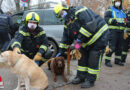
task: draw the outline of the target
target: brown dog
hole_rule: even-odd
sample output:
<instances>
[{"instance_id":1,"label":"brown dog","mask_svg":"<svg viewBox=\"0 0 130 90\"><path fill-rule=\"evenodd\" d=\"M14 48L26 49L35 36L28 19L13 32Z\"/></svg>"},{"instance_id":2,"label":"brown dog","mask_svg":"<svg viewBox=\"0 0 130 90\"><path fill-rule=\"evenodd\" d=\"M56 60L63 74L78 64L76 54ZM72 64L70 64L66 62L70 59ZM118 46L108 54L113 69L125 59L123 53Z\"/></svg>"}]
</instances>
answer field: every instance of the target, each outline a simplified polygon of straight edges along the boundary
<instances>
[{"instance_id":1,"label":"brown dog","mask_svg":"<svg viewBox=\"0 0 130 90\"><path fill-rule=\"evenodd\" d=\"M63 77L65 82L67 82L68 81L65 75L64 69L65 71L65 65L64 58L62 57L55 57L57 58L53 58L49 60L48 61L48 69L52 71L53 78L55 82L57 81L56 76L57 75L62 75Z\"/></svg>"},{"instance_id":2,"label":"brown dog","mask_svg":"<svg viewBox=\"0 0 130 90\"><path fill-rule=\"evenodd\" d=\"M30 90L30 87L35 88L37 90L44 90L48 85L48 78L41 68L39 67L38 66L38 65L26 56L23 54L19 54L12 51L7 51L3 52L0 56L0 62L2 62L6 63L10 66L11 66L12 69L15 74L17 74L18 78L18 85L16 89L14 90L20 90L20 86L22 79L25 81L25 86L26 90Z\"/></svg>"}]
</instances>

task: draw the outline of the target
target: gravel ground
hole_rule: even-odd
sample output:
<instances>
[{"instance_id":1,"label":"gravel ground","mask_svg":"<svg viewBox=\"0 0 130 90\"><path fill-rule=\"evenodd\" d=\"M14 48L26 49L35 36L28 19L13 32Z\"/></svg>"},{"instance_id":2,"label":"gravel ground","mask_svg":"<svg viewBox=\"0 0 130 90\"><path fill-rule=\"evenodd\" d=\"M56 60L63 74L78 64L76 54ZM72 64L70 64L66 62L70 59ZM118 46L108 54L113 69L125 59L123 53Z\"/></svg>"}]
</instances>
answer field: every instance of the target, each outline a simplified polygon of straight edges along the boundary
<instances>
[{"instance_id":1,"label":"gravel ground","mask_svg":"<svg viewBox=\"0 0 130 90\"><path fill-rule=\"evenodd\" d=\"M101 69L98 80L96 82L94 87L87 89L88 90L130 90L130 54L129 52L127 59L127 63L123 67L115 65L112 61L113 66L112 68L111 68L104 66L104 59L102 63ZM66 84L63 79L62 76L57 76L57 80L59 81L55 82L57 83L53 82L51 73L48 69L46 64L45 64L40 68L44 68L43 69L46 73L49 78L49 88L46 90L86 90L80 88L81 84L77 85L67 84L69 85L65 85L63 84ZM0 89L1 90L12 90L16 88L17 84L17 79L16 75L11 72L10 68L4 65L0 64L0 75L2 76L4 83L5 88L4 89ZM75 60L71 60L71 75L66 75L67 77L70 81L75 77L77 66L77 61ZM61 85L61 87L55 88L55 89L52 87L59 86L60 86ZM113 61L115 60L111 60ZM62 85L64 85L63 87ZM23 90L22 88L21 90ZM113 57L114 59L114 56Z\"/></svg>"}]
</instances>

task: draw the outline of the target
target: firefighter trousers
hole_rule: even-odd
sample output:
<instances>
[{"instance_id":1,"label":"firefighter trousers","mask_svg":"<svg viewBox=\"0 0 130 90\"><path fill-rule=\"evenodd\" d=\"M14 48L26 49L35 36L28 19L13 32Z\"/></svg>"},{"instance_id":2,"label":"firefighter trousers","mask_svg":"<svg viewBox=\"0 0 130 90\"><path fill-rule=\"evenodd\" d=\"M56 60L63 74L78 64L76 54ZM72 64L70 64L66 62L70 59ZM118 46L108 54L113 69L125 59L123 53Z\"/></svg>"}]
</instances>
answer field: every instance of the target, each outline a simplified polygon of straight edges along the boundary
<instances>
[{"instance_id":1,"label":"firefighter trousers","mask_svg":"<svg viewBox=\"0 0 130 90\"><path fill-rule=\"evenodd\" d=\"M115 53L115 60L116 62L121 61L122 45L124 44L122 44L123 42L123 32L115 30L110 30L110 35L108 43L109 41L109 48L112 49L112 52L111 52L107 54L105 54L105 59L106 63L107 61L111 61L112 55L114 51Z\"/></svg>"},{"instance_id":2,"label":"firefighter trousers","mask_svg":"<svg viewBox=\"0 0 130 90\"><path fill-rule=\"evenodd\" d=\"M125 63L126 62L127 54L129 48L130 40L130 36L125 40L123 41L123 45L122 50L123 48L122 53L122 57L121 58L123 63Z\"/></svg>"},{"instance_id":3,"label":"firefighter trousers","mask_svg":"<svg viewBox=\"0 0 130 90\"><path fill-rule=\"evenodd\" d=\"M78 61L77 78L78 76L80 79L84 79L85 80L86 79L90 81L96 81L98 74L100 70L101 63L103 54L103 50L96 50L98 51L94 50L88 50L88 51L83 48L81 48L80 51L82 55L81 59Z\"/></svg>"}]
</instances>

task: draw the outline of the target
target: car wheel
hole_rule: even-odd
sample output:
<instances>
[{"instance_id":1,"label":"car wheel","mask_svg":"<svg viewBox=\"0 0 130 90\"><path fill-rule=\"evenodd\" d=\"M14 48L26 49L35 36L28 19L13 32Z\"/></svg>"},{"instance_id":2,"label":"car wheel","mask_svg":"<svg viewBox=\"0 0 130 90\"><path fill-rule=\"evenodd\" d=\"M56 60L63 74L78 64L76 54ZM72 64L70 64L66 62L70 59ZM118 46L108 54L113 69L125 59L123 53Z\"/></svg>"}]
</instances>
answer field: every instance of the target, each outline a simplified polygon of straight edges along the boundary
<instances>
[{"instance_id":1,"label":"car wheel","mask_svg":"<svg viewBox=\"0 0 130 90\"><path fill-rule=\"evenodd\" d=\"M57 52L58 52L58 48L56 44L53 40L48 40L48 44L49 44L48 48L52 53L51 58L56 56Z\"/></svg>"}]
</instances>

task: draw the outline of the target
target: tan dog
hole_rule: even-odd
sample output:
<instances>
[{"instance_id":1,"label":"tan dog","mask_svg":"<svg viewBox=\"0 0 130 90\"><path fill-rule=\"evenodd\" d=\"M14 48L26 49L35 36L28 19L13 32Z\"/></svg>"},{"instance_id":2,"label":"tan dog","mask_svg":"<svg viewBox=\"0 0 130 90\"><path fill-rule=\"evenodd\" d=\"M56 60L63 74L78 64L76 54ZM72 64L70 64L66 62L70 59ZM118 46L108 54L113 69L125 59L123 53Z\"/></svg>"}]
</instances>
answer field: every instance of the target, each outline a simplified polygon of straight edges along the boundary
<instances>
[{"instance_id":1,"label":"tan dog","mask_svg":"<svg viewBox=\"0 0 130 90\"><path fill-rule=\"evenodd\" d=\"M10 67L11 65L11 67L13 71L18 77L18 85L16 89L14 90L18 90L20 89L20 85L22 80L21 78L23 78L25 82L25 86L26 90L30 90L30 87L35 88L37 90L44 90L48 85L48 78L41 68L36 65L35 62L34 62L26 56L23 54L19 54L12 51L7 51L3 52L0 56L0 62L4 62L8 64Z\"/></svg>"},{"instance_id":2,"label":"tan dog","mask_svg":"<svg viewBox=\"0 0 130 90\"><path fill-rule=\"evenodd\" d=\"M57 74L58 76L58 74L63 76L65 82L67 82L68 81L65 75L65 65L64 58L62 57L55 57L57 58L53 58L49 60L48 61L48 69L52 71L53 78L55 82L57 81L56 76Z\"/></svg>"}]
</instances>

